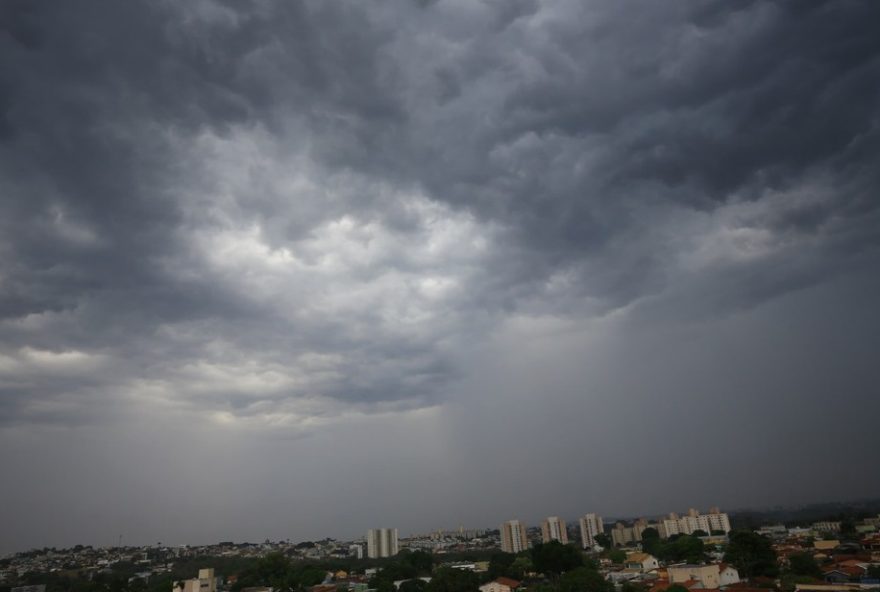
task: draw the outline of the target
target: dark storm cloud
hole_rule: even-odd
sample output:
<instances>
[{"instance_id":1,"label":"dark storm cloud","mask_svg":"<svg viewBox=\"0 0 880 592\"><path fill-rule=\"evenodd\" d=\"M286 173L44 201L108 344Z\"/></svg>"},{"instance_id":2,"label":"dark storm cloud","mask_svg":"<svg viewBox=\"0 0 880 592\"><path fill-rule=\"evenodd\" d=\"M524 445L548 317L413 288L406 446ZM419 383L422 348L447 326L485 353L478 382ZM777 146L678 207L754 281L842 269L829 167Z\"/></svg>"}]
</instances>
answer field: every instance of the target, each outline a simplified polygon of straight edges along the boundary
<instances>
[{"instance_id":1,"label":"dark storm cloud","mask_svg":"<svg viewBox=\"0 0 880 592\"><path fill-rule=\"evenodd\" d=\"M611 309L663 289L680 274L669 260L678 254L669 234L677 232L675 215L652 238L645 228L674 209L712 213L735 204L763 204L770 192L811 192L814 180L826 184L826 199L792 199L748 212L747 228L808 245L806 269L832 245L841 255L876 243L875 225L855 232L851 229L875 217L878 43L870 28L878 9L860 2L648 6L519 3L399 5L370 13L352 6L198 3L192 5L93 3L74 7L24 2L5 5L2 68L5 256L2 312L8 320L51 311L72 313L75 319L47 350L88 344L88 348L135 347L132 357L174 351L150 331L156 324L205 321L212 339L226 335L253 348L249 333L272 341L273 312L220 286L202 262L186 258L192 231L216 226L211 207L257 225L266 244L283 250L328 221L347 215L360 224L376 221L405 236L420 224L412 217L400 227L400 199L382 196L390 191L416 192L499 227L488 277L468 277L456 306L510 310L526 299L541 299L554 274L565 274L568 289L545 302L551 308L580 297L597 297ZM392 360L393 375L372 377L363 387L340 375L320 389L342 399L391 400L407 397L409 371L436 385L450 372L449 362L434 358L431 347L380 335L375 359ZM258 125L277 146L275 168L252 171L225 205L211 201L216 170L204 165L193 139L208 133L227 141ZM288 326L303 339L280 338L278 349L363 352L363 344L327 317L312 327L302 319ZM747 263L735 283L745 306L821 278L821 270L802 281L765 281L761 258ZM337 195L322 195L320 186L295 195L260 178L300 165L306 158L315 179L339 178ZM347 270L368 280L407 263L395 254L372 267ZM366 308L356 313L368 327L382 323ZM184 278L169 272L169 263L194 267Z\"/></svg>"},{"instance_id":2,"label":"dark storm cloud","mask_svg":"<svg viewBox=\"0 0 880 592\"><path fill-rule=\"evenodd\" d=\"M296 436L318 425L359 432L340 447L389 454L390 443L366 442L386 414L404 414L424 430L428 411L461 405L492 433L502 433L491 413L515 399L509 421L527 431L531 417L557 407L566 418L594 417L597 433L652 405L645 393L662 384L658 397L692 405L682 391L707 392L712 376L685 373L679 359L695 353L676 341L698 326L711 351L714 327L736 317L772 342L776 330L763 307L824 288L859 306L839 313L848 322L860 314L877 260L880 133L880 5L858 1L737 3L401 2L377 5L325 2L5 2L0 11L0 429L19 438L16 426L118 426L140 419L235 434L238 429ZM643 339L668 352L670 375L641 368ZM763 374L768 417L783 418L777 384L804 386ZM532 348L542 363L521 380L509 381L501 358L520 359L530 369ZM790 326L829 306L832 297L787 310ZM458 418L456 442L472 447L480 426ZM571 337L560 326L607 337L608 349ZM851 388L853 404L872 405L866 389ZM735 391L720 389L699 404L717 404ZM418 438L436 468L448 461ZM824 326L802 338L820 341L832 330ZM504 455L486 444L485 466ZM849 349L873 347L861 332ZM804 401L819 400L823 392L803 388ZM583 351L608 363L582 365ZM647 415L634 415L644 431L653 429ZM534 463L554 445L536 447Z\"/></svg>"},{"instance_id":3,"label":"dark storm cloud","mask_svg":"<svg viewBox=\"0 0 880 592\"><path fill-rule=\"evenodd\" d=\"M176 349L150 333L157 324L206 321L207 338L229 337L250 349L257 334L281 350L334 352L341 348L366 359L402 360L360 386L341 375L320 387L330 397L371 401L409 397L414 384L430 391L452 368L428 345L382 335L373 354L330 318L287 325L303 338L273 338L274 312L217 285L216 276L185 257L191 230L216 225L211 215L214 169L203 167L192 139L206 133L225 139L260 125L278 144L276 169L256 170L220 210L256 224L272 249L289 246L327 221L347 214L359 223L378 221L404 236L420 224L412 217L400 227L400 200L382 196L389 191L426 191L427 198L501 227L487 277L468 277L456 306L509 310L543 295L554 274L564 273L568 289L544 302L552 308L587 295L613 308L661 290L680 273L668 262L678 254L668 235L645 236L645 225L675 208L708 212L737 203L762 203L769 191L809 192L812 179L821 179L834 194L813 202L795 197L775 209L758 208L748 227L810 244L808 258L822 259L827 243L844 253L877 241L873 226L856 233L850 228L875 216L878 42L870 27L877 8L865 3L752 3L738 6L684 5L661 7L565 5L539 7L536 2L386 7L373 13L351 6L196 3L184 8L158 3L123 6L111 2L64 7L27 2L6 4L3 15L4 161L4 277L2 312L7 320L52 311L75 317L46 349L132 347L131 357L164 357ZM357 171L334 196L320 195L321 187L294 195L264 181L297 157L309 159L315 179ZM762 279L762 260L749 262L733 282L746 306L820 277L788 282ZM366 281L407 263L394 256L360 271ZM168 272L168 261L195 268L183 278ZM367 309L356 313L368 327L382 322ZM186 194L201 193L188 212ZM174 356L187 357L188 342Z\"/></svg>"}]
</instances>

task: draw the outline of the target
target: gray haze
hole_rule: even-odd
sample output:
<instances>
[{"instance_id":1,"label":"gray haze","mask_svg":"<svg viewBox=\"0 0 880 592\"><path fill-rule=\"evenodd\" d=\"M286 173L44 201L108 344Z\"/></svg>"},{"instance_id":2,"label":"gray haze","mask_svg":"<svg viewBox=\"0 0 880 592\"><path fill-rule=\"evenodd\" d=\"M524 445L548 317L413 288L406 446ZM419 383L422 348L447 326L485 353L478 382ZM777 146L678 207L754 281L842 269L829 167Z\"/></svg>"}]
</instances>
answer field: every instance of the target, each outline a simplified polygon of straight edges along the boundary
<instances>
[{"instance_id":1,"label":"gray haze","mask_svg":"<svg viewBox=\"0 0 880 592\"><path fill-rule=\"evenodd\" d=\"M737 507L878 495L880 297L880 8L875 1L629 2L466 0L363 2L6 0L0 6L0 467L0 551L81 543L178 543L358 536L368 527L395 526L406 532L589 512L635 515L710 506Z\"/></svg>"}]
</instances>

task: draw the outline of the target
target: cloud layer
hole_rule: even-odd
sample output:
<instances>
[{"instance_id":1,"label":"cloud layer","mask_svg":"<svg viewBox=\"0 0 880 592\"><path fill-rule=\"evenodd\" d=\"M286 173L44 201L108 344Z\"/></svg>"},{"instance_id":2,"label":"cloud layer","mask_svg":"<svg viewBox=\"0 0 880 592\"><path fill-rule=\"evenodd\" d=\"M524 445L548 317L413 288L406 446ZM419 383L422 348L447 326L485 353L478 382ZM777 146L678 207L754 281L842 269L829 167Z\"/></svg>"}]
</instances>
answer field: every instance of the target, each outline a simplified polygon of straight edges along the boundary
<instances>
[{"instance_id":1,"label":"cloud layer","mask_svg":"<svg viewBox=\"0 0 880 592\"><path fill-rule=\"evenodd\" d=\"M880 42L874 30L880 7L859 1L710 3L396 2L376 6L331 2L7 2L0 10L0 432L10 460L36 431L60 445L85 430L107 430L111 446L151 424L182 432L179 443L249 438L301 442L336 435L320 449L329 465L353 469L348 453L363 446L366 466L406 463L388 442L406 443L446 479L480 479L470 461L508 466L497 478L516 481L509 450L489 443L506 433L499 415L524 433L554 412L571 435L535 445L532 469L563 448L596 445L577 428L587 424L620 447L612 459L584 458L623 480L613 467L669 435L654 422L693 410L729 410L720 432L733 439L769 419L809 426L830 412L814 401L877 414L876 375L863 353L876 350L878 240L880 236ZM555 502L580 513L572 492L585 482L572 477L556 492L534 487L502 503L530 513ZM748 446L747 461L721 454L743 477L767 447L793 454L793 433L784 430ZM693 502L763 503L785 493L774 485L772 496L710 487ZM637 511L644 498L595 492L590 502L605 512ZM413 528L431 525L392 494L387 509L364 507L375 516L402 512ZM876 480L853 489L828 487L820 495L863 495L880 487ZM66 462L47 452L35 455L36 473ZM634 439L614 439L609 427L641 426ZM23 533L45 505L32 504L17 527ZM870 446L857 419L851 450ZM799 484L812 480L804 466L785 475ZM441 481L433 481L437 498L458 499ZM662 462L675 462L678 445L658 450ZM223 532L194 527L179 536L204 537ZM720 377L751 375L738 391ZM430 520L455 520L451 504ZM718 430L699 423L697 439ZM317 523L295 524L303 532L317 532ZM793 349L781 359L771 343ZM191 469L180 464L162 479ZM365 475L361 487L379 487Z\"/></svg>"}]
</instances>

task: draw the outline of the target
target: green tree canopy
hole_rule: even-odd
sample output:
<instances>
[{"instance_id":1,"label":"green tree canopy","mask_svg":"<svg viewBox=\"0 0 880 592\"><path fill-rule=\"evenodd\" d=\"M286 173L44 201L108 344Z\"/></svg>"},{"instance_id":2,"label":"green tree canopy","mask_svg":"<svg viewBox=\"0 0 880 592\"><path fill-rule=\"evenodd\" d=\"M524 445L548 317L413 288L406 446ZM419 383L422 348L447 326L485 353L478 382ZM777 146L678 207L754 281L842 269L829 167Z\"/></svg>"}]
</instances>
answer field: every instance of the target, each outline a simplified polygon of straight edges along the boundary
<instances>
[{"instance_id":1,"label":"green tree canopy","mask_svg":"<svg viewBox=\"0 0 880 592\"><path fill-rule=\"evenodd\" d=\"M565 573L560 579L558 588L560 592L614 592L614 585L609 582L594 568L587 566L582 566L574 569Z\"/></svg>"},{"instance_id":2,"label":"green tree canopy","mask_svg":"<svg viewBox=\"0 0 880 592\"><path fill-rule=\"evenodd\" d=\"M663 543L657 530L652 527L647 527L642 533L642 550L659 558Z\"/></svg>"},{"instance_id":3,"label":"green tree canopy","mask_svg":"<svg viewBox=\"0 0 880 592\"><path fill-rule=\"evenodd\" d=\"M464 570L447 567L442 567L435 570L430 583L426 587L425 592L478 592L479 586L479 581L477 575L468 570Z\"/></svg>"},{"instance_id":4,"label":"green tree canopy","mask_svg":"<svg viewBox=\"0 0 880 592\"><path fill-rule=\"evenodd\" d=\"M514 554L501 552L492 554L489 560L489 564L488 575L490 580L494 579L501 576L514 577L511 573L510 568L517 557Z\"/></svg>"},{"instance_id":5,"label":"green tree canopy","mask_svg":"<svg viewBox=\"0 0 880 592\"><path fill-rule=\"evenodd\" d=\"M698 537L685 535L678 538L670 544L665 546L665 560L670 561L694 563L700 563L703 561L705 552L705 545Z\"/></svg>"},{"instance_id":6,"label":"green tree canopy","mask_svg":"<svg viewBox=\"0 0 880 592\"><path fill-rule=\"evenodd\" d=\"M812 555L809 553L800 553L789 556L789 569L793 574L803 576L809 576L819 578L822 576L822 571Z\"/></svg>"},{"instance_id":7,"label":"green tree canopy","mask_svg":"<svg viewBox=\"0 0 880 592\"><path fill-rule=\"evenodd\" d=\"M399 592L425 592L428 583L420 579L416 578L414 579L406 580L398 587Z\"/></svg>"},{"instance_id":8,"label":"green tree canopy","mask_svg":"<svg viewBox=\"0 0 880 592\"><path fill-rule=\"evenodd\" d=\"M726 562L733 564L743 578L752 578L758 576L774 577L778 574L777 559L769 539L752 531L740 530L729 533L729 541L724 558Z\"/></svg>"},{"instance_id":9,"label":"green tree canopy","mask_svg":"<svg viewBox=\"0 0 880 592\"><path fill-rule=\"evenodd\" d=\"M531 559L536 571L549 575L557 575L574 569L583 566L583 555L573 544L565 545L556 540L545 544L539 543L531 549Z\"/></svg>"},{"instance_id":10,"label":"green tree canopy","mask_svg":"<svg viewBox=\"0 0 880 592\"><path fill-rule=\"evenodd\" d=\"M509 569L509 576L517 580L522 580L531 572L535 571L535 569L532 561L528 555L520 555L515 558Z\"/></svg>"},{"instance_id":11,"label":"green tree canopy","mask_svg":"<svg viewBox=\"0 0 880 592\"><path fill-rule=\"evenodd\" d=\"M408 553L401 558L403 563L409 566L421 575L428 575L431 573L433 566L433 556L429 553L421 550L417 550Z\"/></svg>"},{"instance_id":12,"label":"green tree canopy","mask_svg":"<svg viewBox=\"0 0 880 592\"><path fill-rule=\"evenodd\" d=\"M235 591L239 590L244 587L259 586L269 586L282 591L298 591L322 582L325 576L325 569L313 564L294 564L280 552L274 552L268 554L241 572L233 589Z\"/></svg>"}]
</instances>

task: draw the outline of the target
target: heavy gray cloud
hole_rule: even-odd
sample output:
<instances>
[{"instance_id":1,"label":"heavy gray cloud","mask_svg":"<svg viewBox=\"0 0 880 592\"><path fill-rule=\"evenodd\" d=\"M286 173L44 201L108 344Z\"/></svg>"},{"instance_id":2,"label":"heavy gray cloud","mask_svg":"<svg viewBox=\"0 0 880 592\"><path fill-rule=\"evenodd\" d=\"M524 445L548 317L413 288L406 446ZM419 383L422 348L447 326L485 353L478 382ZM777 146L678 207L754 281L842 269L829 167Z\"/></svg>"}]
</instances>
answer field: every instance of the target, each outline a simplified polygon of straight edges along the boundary
<instances>
[{"instance_id":1,"label":"heavy gray cloud","mask_svg":"<svg viewBox=\"0 0 880 592\"><path fill-rule=\"evenodd\" d=\"M380 521L419 530L467 521L487 525L513 514L668 512L670 505L779 503L810 486L797 500L877 494L880 482L837 459L871 451L879 401L871 355L877 348L880 114L880 42L873 30L880 7L859 1L710 3L455 2L360 4L329 2L107 2L6 2L0 9L0 390L0 457L22 489L3 493L4 506L18 508L1 547L114 539L120 529L134 539L346 536ZM60 508L72 508L77 518L57 527ZM817 432L837 443L831 449L808 440ZM130 517L126 497L138 500L143 515ZM834 472L820 488L815 465ZM705 468L701 485L693 482L693 463Z\"/></svg>"}]
</instances>

